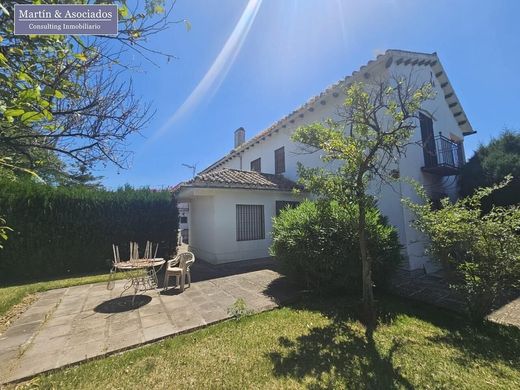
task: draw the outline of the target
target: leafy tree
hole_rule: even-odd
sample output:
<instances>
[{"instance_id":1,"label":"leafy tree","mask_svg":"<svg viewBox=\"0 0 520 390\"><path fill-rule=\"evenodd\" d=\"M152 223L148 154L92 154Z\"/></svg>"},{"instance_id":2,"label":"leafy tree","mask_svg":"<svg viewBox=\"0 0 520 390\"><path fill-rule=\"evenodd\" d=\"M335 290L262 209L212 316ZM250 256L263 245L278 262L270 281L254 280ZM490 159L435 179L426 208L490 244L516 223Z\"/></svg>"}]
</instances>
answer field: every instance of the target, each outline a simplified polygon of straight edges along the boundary
<instances>
[{"instance_id":1,"label":"leafy tree","mask_svg":"<svg viewBox=\"0 0 520 390\"><path fill-rule=\"evenodd\" d=\"M493 205L507 206L519 203L520 199L518 195L520 192L520 132L512 130L506 130L498 137L493 139L486 145L480 145L475 153L463 167L460 175L461 191L460 189L461 196L468 196L473 194L477 188L485 186L491 186L504 180L507 175L511 174L513 178L510 184L504 188L498 189L482 200L482 209L487 212L491 209Z\"/></svg>"},{"instance_id":2,"label":"leafy tree","mask_svg":"<svg viewBox=\"0 0 520 390\"><path fill-rule=\"evenodd\" d=\"M95 36L91 37L42 35L36 36L14 35L14 2L0 2L0 177L13 179L22 174L38 175L43 180L55 184L88 182L93 178L87 171L97 163L112 163L122 168L128 165L130 154L125 147L125 140L129 135L139 132L146 124L152 115L147 104L143 104L134 94L131 83L124 81L125 71L135 69L135 64L122 61L126 52L136 53L146 60L155 63L153 58L158 55L170 60L174 56L150 48L146 43L149 37L162 31L172 24L184 21L168 21L175 1L166 9L164 0L145 0L141 2L128 2L124 0L102 1L117 4L119 12L119 33L117 37ZM19 0L16 4L57 4L63 2L55 0L29 1ZM70 0L68 4L97 4L98 0Z\"/></svg>"},{"instance_id":3,"label":"leafy tree","mask_svg":"<svg viewBox=\"0 0 520 390\"><path fill-rule=\"evenodd\" d=\"M452 287L460 291L466 300L468 312L474 320L481 321L494 305L516 289L520 289L520 206L494 207L486 214L481 213L482 200L503 188L512 180L508 175L505 181L492 187L478 188L472 196L462 198L452 205L448 198L441 200L441 208L436 210L423 189L418 186L418 192L424 200L424 204L416 204L408 200L404 201L417 217L414 223L415 227L429 238L427 247L430 254L444 265L445 269L452 270Z\"/></svg>"},{"instance_id":4,"label":"leafy tree","mask_svg":"<svg viewBox=\"0 0 520 390\"><path fill-rule=\"evenodd\" d=\"M300 164L298 168L301 182L307 188L319 196L337 201L341 205L355 204L358 208L358 218L357 225L362 271L363 310L369 330L375 324L372 271L373 255L367 246L367 210L373 199L367 194L368 184L375 178L387 182L392 179L395 163L404 153L416 126L419 106L433 95L430 83L415 86L411 78L392 78L383 81L375 81L370 84L355 83L346 90L346 98L338 116L339 120L329 119L322 123L316 123L298 128L293 135L293 140L299 142L310 152L320 150L323 163L337 162L339 167L335 170L327 170L323 168L306 168Z\"/></svg>"},{"instance_id":5,"label":"leafy tree","mask_svg":"<svg viewBox=\"0 0 520 390\"><path fill-rule=\"evenodd\" d=\"M129 2L122 0L102 2L119 4L119 33L117 37L97 36L90 37L41 35L37 36L14 35L13 16L14 2L2 2L3 6L0 10L0 155L4 157L3 172L10 171L16 173L21 169L30 169L39 173L57 176L73 166L90 167L100 162L114 164L123 168L127 166L130 155L125 146L125 139L130 135L138 132L145 126L151 115L148 105L135 96L131 83L125 80L126 71L135 69L134 63L124 63L125 52L135 52L147 60L155 63L152 57L159 55L171 59L172 55L157 51L146 44L147 39L168 27L172 22L168 21L173 5L165 10L165 0L147 0L143 2ZM98 1L77 1L67 2L77 4L94 4ZM39 3L57 4L62 1L48 0ZM34 3L31 1L17 1L17 3ZM131 10L129 4L138 4Z\"/></svg>"}]
</instances>

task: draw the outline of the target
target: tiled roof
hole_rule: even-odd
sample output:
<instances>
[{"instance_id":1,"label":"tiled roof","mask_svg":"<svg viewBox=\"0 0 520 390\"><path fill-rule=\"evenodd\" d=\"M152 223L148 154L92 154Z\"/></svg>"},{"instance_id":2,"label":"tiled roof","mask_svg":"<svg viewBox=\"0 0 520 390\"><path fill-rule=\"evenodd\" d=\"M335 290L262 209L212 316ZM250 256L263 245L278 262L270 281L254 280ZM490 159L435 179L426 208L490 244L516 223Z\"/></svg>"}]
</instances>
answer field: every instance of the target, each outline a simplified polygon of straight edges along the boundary
<instances>
[{"instance_id":1,"label":"tiled roof","mask_svg":"<svg viewBox=\"0 0 520 390\"><path fill-rule=\"evenodd\" d=\"M298 184L280 175L278 175L233 169L223 168L223 169L212 171L208 173L198 175L194 178L186 182L180 183L172 189L172 192L178 192L181 188L190 187L223 188L237 188L284 191L290 191L294 189L302 189Z\"/></svg>"},{"instance_id":2,"label":"tiled roof","mask_svg":"<svg viewBox=\"0 0 520 390\"><path fill-rule=\"evenodd\" d=\"M355 77L365 74L368 69L378 63L384 63L387 68L395 61L396 65L425 66L430 66L435 76L444 92L446 101L448 104L464 135L469 135L475 133L456 95L438 58L437 53L424 53L401 50L389 49L383 54L378 55L376 59L370 61L344 78L333 84L328 87L318 95L314 96L301 106L249 140L245 142L208 167L201 171L203 174L219 168L225 163L233 158L238 157L243 151L256 143L259 143L265 140L267 136L286 127L288 123L294 122L297 118L303 118L306 110L313 110L315 105L325 103L326 99L331 97L338 98L345 87L352 83Z\"/></svg>"}]
</instances>

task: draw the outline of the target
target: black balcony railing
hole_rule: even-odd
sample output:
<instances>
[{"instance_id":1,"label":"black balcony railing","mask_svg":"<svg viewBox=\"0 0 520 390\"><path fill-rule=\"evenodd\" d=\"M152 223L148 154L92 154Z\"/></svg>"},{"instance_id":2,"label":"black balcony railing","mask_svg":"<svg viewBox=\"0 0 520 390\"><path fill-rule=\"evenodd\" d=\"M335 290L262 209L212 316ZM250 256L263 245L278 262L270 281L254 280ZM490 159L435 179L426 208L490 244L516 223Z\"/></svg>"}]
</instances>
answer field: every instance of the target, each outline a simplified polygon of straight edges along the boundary
<instances>
[{"instance_id":1,"label":"black balcony railing","mask_svg":"<svg viewBox=\"0 0 520 390\"><path fill-rule=\"evenodd\" d=\"M423 144L425 164L422 168L423 171L442 176L458 175L460 169L465 162L463 146L462 142L455 142L439 134L438 136L428 142L424 142Z\"/></svg>"}]
</instances>

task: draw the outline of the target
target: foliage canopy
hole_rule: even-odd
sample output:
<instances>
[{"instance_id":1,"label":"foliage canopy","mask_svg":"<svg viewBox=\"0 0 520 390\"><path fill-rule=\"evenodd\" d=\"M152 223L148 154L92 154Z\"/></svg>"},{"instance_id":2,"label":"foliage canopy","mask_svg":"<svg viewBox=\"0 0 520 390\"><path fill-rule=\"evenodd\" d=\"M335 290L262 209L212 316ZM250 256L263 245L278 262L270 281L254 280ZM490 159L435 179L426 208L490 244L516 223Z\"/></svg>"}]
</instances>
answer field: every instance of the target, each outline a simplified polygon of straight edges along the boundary
<instances>
[{"instance_id":1,"label":"foliage canopy","mask_svg":"<svg viewBox=\"0 0 520 390\"><path fill-rule=\"evenodd\" d=\"M367 193L369 183L376 178L381 183L391 180L397 163L410 143L410 138L416 127L419 111L423 102L433 97L433 91L430 83L418 84L411 74L409 77L393 77L369 83L355 83L346 88L344 105L339 109L338 119L329 118L323 123L315 123L298 128L293 135L293 139L303 145L303 150L311 153L319 151L321 160L328 165L327 169L323 168L306 168L300 163L298 169L301 183L308 189L322 198L335 200L344 207L354 203L358 209L358 236L362 268L363 294L364 310L367 324L374 323L374 309L372 285L372 266L374 254L368 249L367 228L367 210L373 200Z\"/></svg>"},{"instance_id":2,"label":"foliage canopy","mask_svg":"<svg viewBox=\"0 0 520 390\"><path fill-rule=\"evenodd\" d=\"M341 206L337 201L312 202L307 200L294 209L286 209L275 219L273 227L273 243L270 251L280 262L285 272L304 287L324 291L338 290L359 291L361 287L361 262L357 224L358 220L358 211L356 205ZM396 230L387 221L374 206L367 209L367 240L373 263L374 281L378 287L385 284L389 272L401 263L400 246Z\"/></svg>"},{"instance_id":3,"label":"foliage canopy","mask_svg":"<svg viewBox=\"0 0 520 390\"><path fill-rule=\"evenodd\" d=\"M129 164L130 153L126 149L125 141L129 135L140 132L151 116L148 104L141 101L135 94L125 72L136 68L127 52L137 52L142 58L152 61L152 54L162 54L169 59L174 56L156 51L146 45L147 38L161 31L171 24L168 20L171 8L165 10L165 0L147 0L136 5L124 0L102 2L119 4L119 33L117 37L94 36L90 37L59 35L15 35L13 22L14 2L2 2L3 7L0 11L0 157L0 175L12 172L18 174L28 169L37 173L48 182L72 179L67 172L82 167L90 168L99 163L111 163L124 168ZM95 4L96 1L77 1L67 2L77 4ZM46 0L39 3L56 4L62 2L55 0Z\"/></svg>"},{"instance_id":4,"label":"foliage canopy","mask_svg":"<svg viewBox=\"0 0 520 390\"><path fill-rule=\"evenodd\" d=\"M463 167L460 176L461 191L461 196L468 196L473 194L477 188L485 186L491 186L500 182L508 175L514 176L509 185L496 190L487 197L482 200L482 207L484 211L489 211L493 205L504 206L516 204L520 203L520 132L512 130L506 130L498 137L493 139L486 145L480 145L475 153Z\"/></svg>"},{"instance_id":5,"label":"foliage canopy","mask_svg":"<svg viewBox=\"0 0 520 390\"><path fill-rule=\"evenodd\" d=\"M509 175L505 181L492 187L478 188L473 195L463 198L452 204L447 197L441 201L441 209L435 209L423 190L418 186L419 193L424 200L424 204L416 204L408 200L404 201L417 217L413 225L428 237L428 252L448 269L453 271L452 279L453 287L460 291L465 297L469 313L474 320L481 320L493 306L514 291L520 289L520 206L494 207L483 216L481 210L482 200L503 188L512 180Z\"/></svg>"}]
</instances>

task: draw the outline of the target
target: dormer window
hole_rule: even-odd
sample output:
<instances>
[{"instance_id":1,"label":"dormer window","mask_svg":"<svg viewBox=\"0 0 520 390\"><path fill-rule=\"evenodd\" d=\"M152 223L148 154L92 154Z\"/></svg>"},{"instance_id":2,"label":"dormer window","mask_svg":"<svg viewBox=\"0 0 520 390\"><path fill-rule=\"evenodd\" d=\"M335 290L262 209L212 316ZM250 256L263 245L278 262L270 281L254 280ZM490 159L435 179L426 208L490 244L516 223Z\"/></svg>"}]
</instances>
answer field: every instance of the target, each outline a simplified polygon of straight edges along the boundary
<instances>
[{"instance_id":1,"label":"dormer window","mask_svg":"<svg viewBox=\"0 0 520 390\"><path fill-rule=\"evenodd\" d=\"M280 147L282 148L277 149L274 151L275 165L275 174L280 174L285 172L285 156L284 147Z\"/></svg>"},{"instance_id":2,"label":"dormer window","mask_svg":"<svg viewBox=\"0 0 520 390\"><path fill-rule=\"evenodd\" d=\"M261 158L258 158L258 159L251 161L250 166L250 170L252 171L261 172Z\"/></svg>"}]
</instances>

